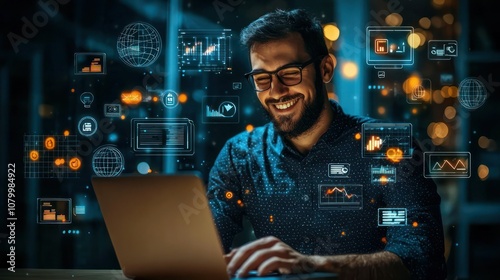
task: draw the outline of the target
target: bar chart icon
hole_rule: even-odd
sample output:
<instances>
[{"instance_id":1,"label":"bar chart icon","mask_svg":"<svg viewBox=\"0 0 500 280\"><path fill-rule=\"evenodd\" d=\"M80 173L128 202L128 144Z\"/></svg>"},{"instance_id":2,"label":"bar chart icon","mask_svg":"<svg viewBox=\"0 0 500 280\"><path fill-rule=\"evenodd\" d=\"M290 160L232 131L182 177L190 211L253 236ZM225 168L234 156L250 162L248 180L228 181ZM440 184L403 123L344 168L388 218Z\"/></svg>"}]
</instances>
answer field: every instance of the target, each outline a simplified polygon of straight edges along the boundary
<instances>
[{"instance_id":1,"label":"bar chart icon","mask_svg":"<svg viewBox=\"0 0 500 280\"><path fill-rule=\"evenodd\" d=\"M106 53L74 53L74 74L79 75L102 74L106 74Z\"/></svg>"}]
</instances>

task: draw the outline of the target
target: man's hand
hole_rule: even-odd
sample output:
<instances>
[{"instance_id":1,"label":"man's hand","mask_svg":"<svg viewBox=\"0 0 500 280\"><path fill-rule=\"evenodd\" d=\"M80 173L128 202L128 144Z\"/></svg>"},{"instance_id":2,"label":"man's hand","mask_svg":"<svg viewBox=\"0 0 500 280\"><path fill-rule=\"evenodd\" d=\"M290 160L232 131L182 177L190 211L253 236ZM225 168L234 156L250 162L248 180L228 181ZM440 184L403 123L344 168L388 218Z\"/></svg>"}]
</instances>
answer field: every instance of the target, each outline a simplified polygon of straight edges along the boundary
<instances>
[{"instance_id":1,"label":"man's hand","mask_svg":"<svg viewBox=\"0 0 500 280\"><path fill-rule=\"evenodd\" d=\"M224 255L227 265L227 270L230 275L236 275L239 277L246 277L251 270L257 270L260 277L276 271L282 274L300 273L304 272L309 273L316 271L316 262L315 257L303 255L296 251L276 237L271 236L259 239L249 243L239 248L234 249L228 254Z\"/></svg>"}]
</instances>

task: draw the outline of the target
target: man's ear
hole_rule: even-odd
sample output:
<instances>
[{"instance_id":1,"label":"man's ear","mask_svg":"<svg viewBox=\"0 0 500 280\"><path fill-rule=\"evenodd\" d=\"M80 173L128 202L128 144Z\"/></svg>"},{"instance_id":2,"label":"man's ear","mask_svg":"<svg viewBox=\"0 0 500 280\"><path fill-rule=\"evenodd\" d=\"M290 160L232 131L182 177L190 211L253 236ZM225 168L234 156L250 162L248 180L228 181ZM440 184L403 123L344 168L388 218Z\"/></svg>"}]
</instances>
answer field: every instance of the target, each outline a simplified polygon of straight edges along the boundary
<instances>
[{"instance_id":1,"label":"man's ear","mask_svg":"<svg viewBox=\"0 0 500 280\"><path fill-rule=\"evenodd\" d=\"M334 60L330 54L327 54L322 60L320 65L320 69L323 83L329 83L331 80L333 76L335 65L335 64Z\"/></svg>"}]
</instances>

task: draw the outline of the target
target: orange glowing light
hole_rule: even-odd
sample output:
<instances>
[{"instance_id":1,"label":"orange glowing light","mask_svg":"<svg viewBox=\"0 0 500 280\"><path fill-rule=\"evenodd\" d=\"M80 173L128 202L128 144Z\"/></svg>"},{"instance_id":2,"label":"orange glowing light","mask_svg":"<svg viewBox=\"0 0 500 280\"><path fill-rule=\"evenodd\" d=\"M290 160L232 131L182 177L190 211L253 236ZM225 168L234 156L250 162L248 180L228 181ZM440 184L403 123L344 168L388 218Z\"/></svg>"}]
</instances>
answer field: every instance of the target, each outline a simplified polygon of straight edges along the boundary
<instances>
[{"instance_id":1,"label":"orange glowing light","mask_svg":"<svg viewBox=\"0 0 500 280\"><path fill-rule=\"evenodd\" d=\"M381 240L382 243L386 244L387 242L387 238L386 237L382 237Z\"/></svg>"},{"instance_id":2,"label":"orange glowing light","mask_svg":"<svg viewBox=\"0 0 500 280\"><path fill-rule=\"evenodd\" d=\"M73 88L69 91L72 93L76 92L75 91L75 89Z\"/></svg>"},{"instance_id":3,"label":"orange glowing light","mask_svg":"<svg viewBox=\"0 0 500 280\"><path fill-rule=\"evenodd\" d=\"M273 215L271 215L269 216L269 220L272 224L274 222L274 218Z\"/></svg>"},{"instance_id":4,"label":"orange glowing light","mask_svg":"<svg viewBox=\"0 0 500 280\"><path fill-rule=\"evenodd\" d=\"M133 105L139 104L142 100L142 94L140 91L136 90L133 90L128 92L124 91L121 94L121 100L124 104Z\"/></svg>"},{"instance_id":5,"label":"orange glowing light","mask_svg":"<svg viewBox=\"0 0 500 280\"><path fill-rule=\"evenodd\" d=\"M229 191L227 191L225 195L226 198L228 199L232 199L233 197L233 193Z\"/></svg>"},{"instance_id":6,"label":"orange glowing light","mask_svg":"<svg viewBox=\"0 0 500 280\"><path fill-rule=\"evenodd\" d=\"M249 189L245 189L245 192L243 193L248 194L250 193L250 190Z\"/></svg>"},{"instance_id":7,"label":"orange glowing light","mask_svg":"<svg viewBox=\"0 0 500 280\"><path fill-rule=\"evenodd\" d=\"M397 148L389 148L386 153L386 158L390 160L395 163L400 161L403 157L403 153L401 149Z\"/></svg>"},{"instance_id":8,"label":"orange glowing light","mask_svg":"<svg viewBox=\"0 0 500 280\"><path fill-rule=\"evenodd\" d=\"M388 183L388 178L385 176L381 176L380 178L380 182L383 186L384 185Z\"/></svg>"},{"instance_id":9,"label":"orange glowing light","mask_svg":"<svg viewBox=\"0 0 500 280\"><path fill-rule=\"evenodd\" d=\"M246 131L249 132L253 131L254 127L253 125L249 124L246 126Z\"/></svg>"},{"instance_id":10,"label":"orange glowing light","mask_svg":"<svg viewBox=\"0 0 500 280\"><path fill-rule=\"evenodd\" d=\"M63 133L64 136L69 136L70 134L69 130L65 130Z\"/></svg>"},{"instance_id":11,"label":"orange glowing light","mask_svg":"<svg viewBox=\"0 0 500 280\"><path fill-rule=\"evenodd\" d=\"M341 234L343 236L347 235L346 234L345 231L342 231Z\"/></svg>"},{"instance_id":12,"label":"orange glowing light","mask_svg":"<svg viewBox=\"0 0 500 280\"><path fill-rule=\"evenodd\" d=\"M54 137L47 137L44 142L44 144L45 148L49 150L53 150L55 148L56 142Z\"/></svg>"},{"instance_id":13,"label":"orange glowing light","mask_svg":"<svg viewBox=\"0 0 500 280\"><path fill-rule=\"evenodd\" d=\"M39 159L39 155L38 151L34 150L30 151L29 155L31 160L33 161L37 161Z\"/></svg>"},{"instance_id":14,"label":"orange glowing light","mask_svg":"<svg viewBox=\"0 0 500 280\"><path fill-rule=\"evenodd\" d=\"M180 93L178 97L178 99L179 103L183 104L187 102L188 98L187 94L183 93Z\"/></svg>"},{"instance_id":15,"label":"orange glowing light","mask_svg":"<svg viewBox=\"0 0 500 280\"><path fill-rule=\"evenodd\" d=\"M68 165L70 169L75 171L79 169L80 169L82 163L79 157L74 157L70 159Z\"/></svg>"},{"instance_id":16,"label":"orange glowing light","mask_svg":"<svg viewBox=\"0 0 500 280\"><path fill-rule=\"evenodd\" d=\"M125 120L126 116L125 118L125 115L121 115L120 118L121 120Z\"/></svg>"},{"instance_id":17,"label":"orange glowing light","mask_svg":"<svg viewBox=\"0 0 500 280\"><path fill-rule=\"evenodd\" d=\"M413 227L418 227L418 222L414 221L412 224Z\"/></svg>"},{"instance_id":18,"label":"orange glowing light","mask_svg":"<svg viewBox=\"0 0 500 280\"><path fill-rule=\"evenodd\" d=\"M64 165L65 161L63 158L59 158L55 159L54 163L56 166L60 166Z\"/></svg>"},{"instance_id":19,"label":"orange glowing light","mask_svg":"<svg viewBox=\"0 0 500 280\"><path fill-rule=\"evenodd\" d=\"M153 102L158 102L159 98L156 96L155 96L152 98Z\"/></svg>"},{"instance_id":20,"label":"orange glowing light","mask_svg":"<svg viewBox=\"0 0 500 280\"><path fill-rule=\"evenodd\" d=\"M361 138L361 134L360 133L356 133L355 135L355 139L358 140L362 139Z\"/></svg>"}]
</instances>

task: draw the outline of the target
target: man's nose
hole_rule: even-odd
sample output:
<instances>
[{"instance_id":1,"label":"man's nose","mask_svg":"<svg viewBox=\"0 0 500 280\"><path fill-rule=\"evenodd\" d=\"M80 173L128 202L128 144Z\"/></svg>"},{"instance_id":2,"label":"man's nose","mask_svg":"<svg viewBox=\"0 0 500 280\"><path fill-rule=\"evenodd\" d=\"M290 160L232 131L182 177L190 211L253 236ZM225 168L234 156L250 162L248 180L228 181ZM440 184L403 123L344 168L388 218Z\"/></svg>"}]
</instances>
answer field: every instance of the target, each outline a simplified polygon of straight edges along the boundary
<instances>
[{"instance_id":1,"label":"man's nose","mask_svg":"<svg viewBox=\"0 0 500 280\"><path fill-rule=\"evenodd\" d=\"M282 84L279 80L276 75L273 75L272 78L269 95L272 97L273 95L276 96L282 95L288 91L288 87Z\"/></svg>"}]
</instances>

